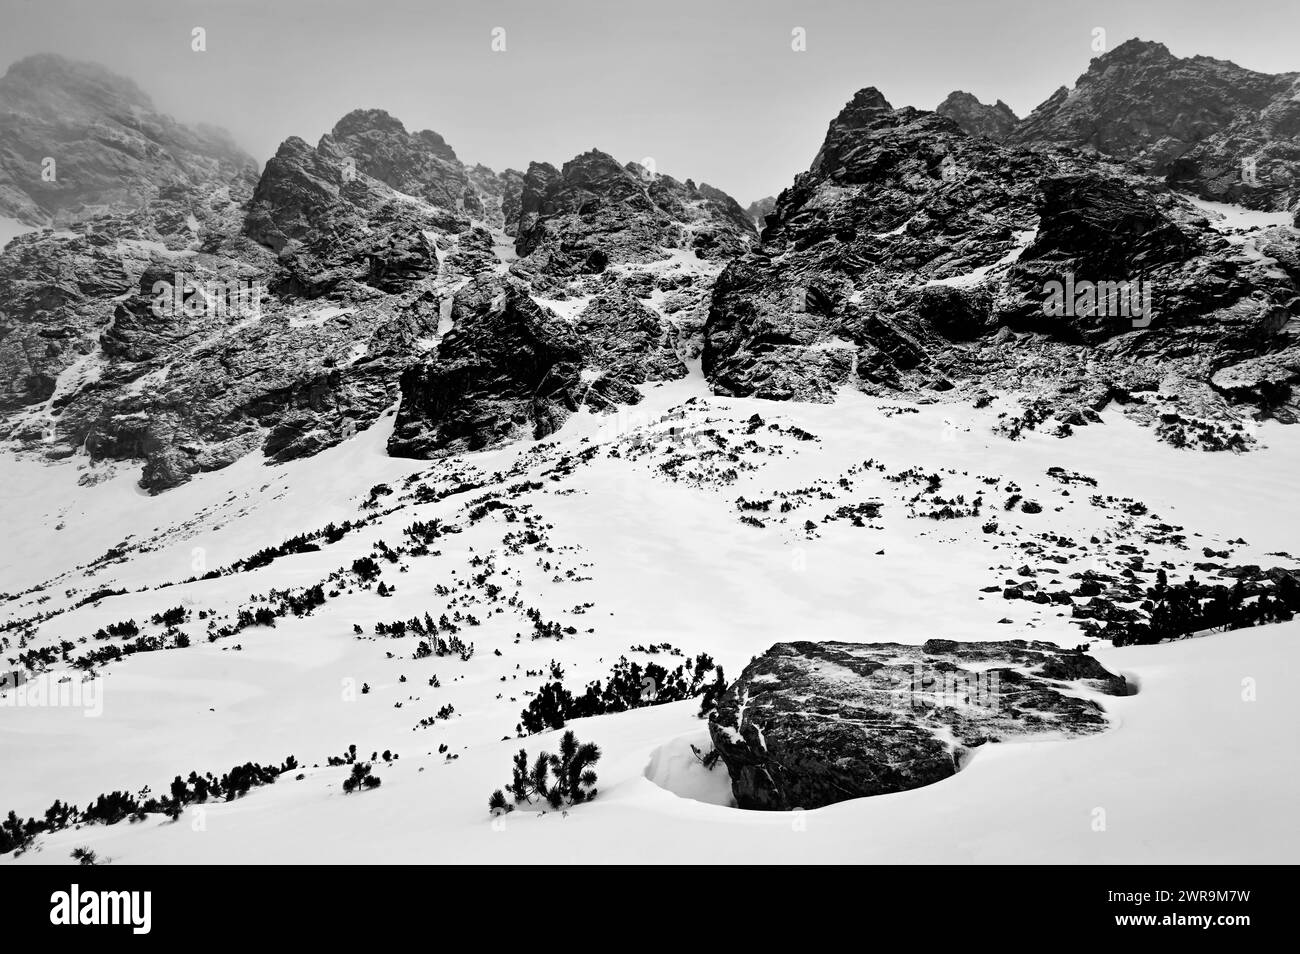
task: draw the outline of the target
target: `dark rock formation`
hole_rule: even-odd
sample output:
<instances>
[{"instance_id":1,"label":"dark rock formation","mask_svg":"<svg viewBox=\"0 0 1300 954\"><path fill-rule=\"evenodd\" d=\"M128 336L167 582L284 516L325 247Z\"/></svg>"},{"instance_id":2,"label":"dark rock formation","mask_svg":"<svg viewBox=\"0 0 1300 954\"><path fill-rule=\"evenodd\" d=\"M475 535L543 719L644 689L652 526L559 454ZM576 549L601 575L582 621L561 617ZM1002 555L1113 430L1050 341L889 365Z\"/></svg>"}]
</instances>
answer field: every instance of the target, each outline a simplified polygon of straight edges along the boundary
<instances>
[{"instance_id":1,"label":"dark rock formation","mask_svg":"<svg viewBox=\"0 0 1300 954\"><path fill-rule=\"evenodd\" d=\"M339 151L354 160L356 170L385 183L399 192L420 197L433 204L454 210L477 212L481 208L474 190L470 188L468 174L453 150L438 133L428 130L408 134L402 122L380 109L353 110L333 127L330 137Z\"/></svg>"},{"instance_id":2,"label":"dark rock formation","mask_svg":"<svg viewBox=\"0 0 1300 954\"><path fill-rule=\"evenodd\" d=\"M734 200L710 186L678 181L631 163L624 167L607 154L593 150L566 163L561 171L541 162L532 164L523 180L515 247L521 256L529 256L532 272L562 277L601 273L610 263L643 263L660 258L670 249L687 249L706 259L726 259L743 249L755 233L753 222Z\"/></svg>"},{"instance_id":3,"label":"dark rock formation","mask_svg":"<svg viewBox=\"0 0 1300 954\"><path fill-rule=\"evenodd\" d=\"M434 356L407 370L401 378L402 403L388 450L396 456L428 457L479 449L522 437L541 438L555 431L571 413L584 405L597 410L641 401L634 385L684 376L686 368L676 349L674 332L664 319L628 295L609 291L595 296L571 322L529 297L526 286L512 280L483 276L456 293L451 310L452 329L441 341Z\"/></svg>"},{"instance_id":4,"label":"dark rock formation","mask_svg":"<svg viewBox=\"0 0 1300 954\"><path fill-rule=\"evenodd\" d=\"M275 461L316 453L401 403L392 452L426 457L552 431L577 408L637 402L639 385L679 377L697 356L718 393L829 402L842 387L972 400L997 390L1026 396L1025 427L1048 421L1063 435L1113 400L1174 443L1239 447L1204 437L1204 421L1231 423L1245 414L1298 417L1300 241L1289 226L1250 231L1215 224L1167 185L1271 207L1284 203L1295 161L1294 76L1270 77L1204 58L1177 60L1156 44L1124 44L1002 139L1010 111L954 93L939 114L892 107L874 88L860 91L833 122L811 167L777 198L744 209L722 191L589 151L558 167L532 162L526 172L465 165L437 132L413 132L381 109L348 112L315 146L291 136L261 172L222 135L159 117L136 86L99 68L43 56L16 63L0 82L0 213L61 227L16 238L0 256L0 438L50 456L143 462L145 487L160 491L256 450ZM1097 282L1149 289L1152 307L1140 316L1097 307ZM1224 163L1247 149L1267 184L1249 194L1224 186ZM1053 286L1070 287L1070 307L1048 308ZM56 158L56 181L40 181L39 159Z\"/></svg>"},{"instance_id":5,"label":"dark rock formation","mask_svg":"<svg viewBox=\"0 0 1300 954\"><path fill-rule=\"evenodd\" d=\"M706 331L704 369L718 392L781 399L828 400L853 377L894 386L923 385L934 373L933 355L951 350L942 341L927 349L928 329L918 324L906 303L926 282L990 267L1017 248L1017 234L1035 230L1033 183L1052 168L1046 159L1026 151L1006 151L987 140L970 138L948 119L909 108L894 110L874 88L859 92L832 124L811 169L780 195L758 248L732 262L718 279Z\"/></svg>"},{"instance_id":6,"label":"dark rock formation","mask_svg":"<svg viewBox=\"0 0 1300 954\"><path fill-rule=\"evenodd\" d=\"M909 108L894 109L871 88L858 93L832 124L812 167L780 196L758 246L729 263L714 288L703 355L704 369L717 393L827 402L843 386L924 393L1029 392L1057 422L1086 421L1111 399L1122 394L1131 413L1153 423L1172 400L1183 414L1216 419L1262 412L1290 420L1298 401L1284 370L1295 362L1297 287L1283 264L1298 244L1295 232L1257 237L1225 235L1163 183L1110 161L1073 151L1026 150L967 135L950 119ZM1216 373L1270 355L1271 400L1255 397L1243 412L1230 405L1262 390L1215 388ZM1113 293L1102 308L1083 297L1054 312L1049 306L1053 282L1126 283L1132 302ZM1138 315L1140 291L1150 290L1150 308Z\"/></svg>"},{"instance_id":7,"label":"dark rock formation","mask_svg":"<svg viewBox=\"0 0 1300 954\"><path fill-rule=\"evenodd\" d=\"M55 154L62 193L0 190L9 210L41 223L56 214L65 229L21 236L0 256L0 436L55 458L82 452L90 462L141 461L143 487L160 492L257 450L273 462L314 454L368 425L401 400L394 453L434 455L552 431L574 408L638 401L637 384L681 376L702 324L708 285L725 256L752 238L753 226L733 200L714 189L646 174L595 152L556 169L535 163L526 174L465 166L441 136L428 130L412 133L382 109L354 110L314 145L289 137L257 178L249 160L219 137L194 132L155 115L133 84L95 67L39 56L16 65L0 84L1 122L23 125L13 153L0 150L0 179L35 155ZM532 300L532 294L575 303L563 316ZM524 258L518 259L508 235L518 230Z\"/></svg>"},{"instance_id":8,"label":"dark rock formation","mask_svg":"<svg viewBox=\"0 0 1300 954\"><path fill-rule=\"evenodd\" d=\"M1041 737L1076 737L1106 730L1105 712L1086 693L1127 694L1126 680L1107 671L1090 656L1063 651L1051 643L1022 641L966 643L935 639L918 645L798 642L777 644L752 662L723 696L710 719L710 737L729 771L738 807L749 809L811 809L852 798L903 791L938 782L954 774L979 745Z\"/></svg>"},{"instance_id":9,"label":"dark rock formation","mask_svg":"<svg viewBox=\"0 0 1300 954\"><path fill-rule=\"evenodd\" d=\"M954 91L935 109L936 113L952 120L964 131L972 136L984 136L997 141L1005 141L1012 133L1019 121L1012 109L1000 99L993 105L984 104L974 95L961 91Z\"/></svg>"},{"instance_id":10,"label":"dark rock formation","mask_svg":"<svg viewBox=\"0 0 1300 954\"><path fill-rule=\"evenodd\" d=\"M453 328L441 342L436 359L407 369L400 381L403 399L389 449L395 456L429 457L438 451L474 450L520 436L540 438L554 431L576 404L574 393L580 382L581 350L578 337L570 324L533 301L520 286L498 280L485 280L471 284L456 294L452 309Z\"/></svg>"},{"instance_id":11,"label":"dark rock formation","mask_svg":"<svg viewBox=\"0 0 1300 954\"><path fill-rule=\"evenodd\" d=\"M1014 130L1009 141L1023 145L1083 148L1138 163L1146 171L1208 198L1262 208L1293 208L1300 191L1300 73L1263 74L1206 56L1177 58L1161 43L1130 40L1094 60L1072 89L1062 88L1036 109ZM1255 162L1253 175L1244 174L1242 162L1248 158Z\"/></svg>"}]
</instances>

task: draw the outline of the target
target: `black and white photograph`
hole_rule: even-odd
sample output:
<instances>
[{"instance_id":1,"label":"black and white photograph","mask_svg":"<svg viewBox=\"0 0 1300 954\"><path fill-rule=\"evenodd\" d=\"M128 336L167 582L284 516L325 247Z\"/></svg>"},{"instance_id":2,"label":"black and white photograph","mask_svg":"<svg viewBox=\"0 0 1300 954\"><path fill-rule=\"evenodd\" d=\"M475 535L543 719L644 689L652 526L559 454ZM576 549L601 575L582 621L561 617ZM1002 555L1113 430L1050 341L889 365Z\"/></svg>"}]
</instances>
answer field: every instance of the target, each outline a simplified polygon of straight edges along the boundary
<instances>
[{"instance_id":1,"label":"black and white photograph","mask_svg":"<svg viewBox=\"0 0 1300 954\"><path fill-rule=\"evenodd\" d=\"M148 934L146 899L95 893L157 866L995 866L1109 870L1089 915L1115 926L1168 902L1173 924L1241 939L1248 882L1215 871L1300 862L1300 426L1300 7L1292 0L802 0L116 0L0 0L0 878L63 886L28 921ZM1125 879L1125 866L1195 866L1195 878Z\"/></svg>"}]
</instances>

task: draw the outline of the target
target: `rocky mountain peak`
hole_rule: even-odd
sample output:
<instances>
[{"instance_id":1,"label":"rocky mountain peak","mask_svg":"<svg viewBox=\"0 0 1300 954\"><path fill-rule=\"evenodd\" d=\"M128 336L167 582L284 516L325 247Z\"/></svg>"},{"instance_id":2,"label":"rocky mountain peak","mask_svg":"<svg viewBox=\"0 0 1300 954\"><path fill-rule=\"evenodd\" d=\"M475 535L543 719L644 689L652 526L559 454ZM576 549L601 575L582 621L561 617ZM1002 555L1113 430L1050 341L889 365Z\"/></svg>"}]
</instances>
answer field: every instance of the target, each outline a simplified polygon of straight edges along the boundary
<instances>
[{"instance_id":1,"label":"rocky mountain peak","mask_svg":"<svg viewBox=\"0 0 1300 954\"><path fill-rule=\"evenodd\" d=\"M402 122L382 109L357 109L342 117L327 136L341 151L355 161L357 170L382 181L399 191L450 209L461 209L475 206L466 171L452 148L441 135L428 129L410 134Z\"/></svg>"},{"instance_id":2,"label":"rocky mountain peak","mask_svg":"<svg viewBox=\"0 0 1300 954\"><path fill-rule=\"evenodd\" d=\"M843 132L868 127L879 120L883 114L889 114L894 108L876 87L868 87L858 91L829 125L828 136L837 130Z\"/></svg>"},{"instance_id":3,"label":"rocky mountain peak","mask_svg":"<svg viewBox=\"0 0 1300 954\"><path fill-rule=\"evenodd\" d=\"M855 93L853 97L841 112L838 121L842 122L847 114L856 114L874 110L892 110L893 107L883 94L875 86L861 89Z\"/></svg>"},{"instance_id":4,"label":"rocky mountain peak","mask_svg":"<svg viewBox=\"0 0 1300 954\"><path fill-rule=\"evenodd\" d=\"M1295 101L1293 88L1299 74L1264 74L1204 55L1181 59L1159 43L1131 39L1093 60L1072 90L1060 89L1016 127L1008 141L1036 147L1074 147L1136 162L1149 172L1205 197L1260 208L1290 208L1300 193L1294 171L1300 152L1295 130L1300 124L1300 104Z\"/></svg>"},{"instance_id":5,"label":"rocky mountain peak","mask_svg":"<svg viewBox=\"0 0 1300 954\"><path fill-rule=\"evenodd\" d=\"M935 112L952 120L966 132L974 136L982 135L998 141L1003 141L1012 133L1019 121L1013 110L999 98L994 105L983 104L975 95L962 91L954 91L936 108Z\"/></svg>"},{"instance_id":6,"label":"rocky mountain peak","mask_svg":"<svg viewBox=\"0 0 1300 954\"><path fill-rule=\"evenodd\" d=\"M115 73L96 63L73 60L55 54L43 53L30 56L14 62L0 79L0 96L7 102L25 102L30 105L47 108L57 107L75 112L128 110L134 108L152 111L154 107L151 98L130 79Z\"/></svg>"},{"instance_id":7,"label":"rocky mountain peak","mask_svg":"<svg viewBox=\"0 0 1300 954\"><path fill-rule=\"evenodd\" d=\"M98 65L44 53L15 62L0 80L0 214L34 225L62 224L87 215L141 208L168 188L196 192L222 187L257 168L253 159L237 147L225 132L209 126L189 127L155 111L151 101L133 82Z\"/></svg>"},{"instance_id":8,"label":"rocky mountain peak","mask_svg":"<svg viewBox=\"0 0 1300 954\"><path fill-rule=\"evenodd\" d=\"M860 134L877 128L897 125L908 121L921 112L911 107L905 107L896 110L876 87L868 87L857 92L829 125L825 139L811 166L811 172L830 171L843 160L847 151Z\"/></svg>"},{"instance_id":9,"label":"rocky mountain peak","mask_svg":"<svg viewBox=\"0 0 1300 954\"><path fill-rule=\"evenodd\" d=\"M359 108L351 111L337 121L330 134L337 138L346 138L363 135L373 132L382 135L398 135L405 137L408 133L404 123L384 110L376 108L364 109Z\"/></svg>"},{"instance_id":10,"label":"rocky mountain peak","mask_svg":"<svg viewBox=\"0 0 1300 954\"><path fill-rule=\"evenodd\" d=\"M613 156L594 148L567 161L559 171L547 163L532 163L523 179L515 249L542 264L542 270L557 276L602 271L608 262L646 261L663 255L662 249L689 246L705 257L734 254L753 236L753 224L739 204L721 190L689 180L682 182L632 161L622 165Z\"/></svg>"},{"instance_id":11,"label":"rocky mountain peak","mask_svg":"<svg viewBox=\"0 0 1300 954\"><path fill-rule=\"evenodd\" d=\"M1034 388L1056 419L1076 427L1114 394L1150 390L1153 378L1184 395L1182 413L1235 419L1209 385L1209 367L1238 368L1240 380L1268 380L1289 396L1291 358L1272 362L1265 373L1252 363L1262 352L1291 354L1296 268L1272 268L1264 258L1248 258L1215 230L1202 212L1135 166L1077 149L1026 149L967 134L954 119L905 107L887 111L875 94L859 95L832 124L818 158L777 200L757 248L730 261L716 283L704 336L703 367L717 394L831 402L844 386L923 394L989 387L1021 389L1022 380L1002 373L1025 358L1002 350L1031 341L1054 361L1095 346L1086 375L1036 373ZM1044 291L1074 278L1159 293L1156 305L1127 299L1134 313L1084 306L1054 313L1044 307ZM1295 396L1269 398L1256 386L1238 389L1233 398L1290 420ZM1156 415L1159 398L1129 402L1128 410L1148 423L1181 418ZM1296 235L1280 232L1264 257L1289 262ZM1174 444L1187 439L1183 429L1158 423ZM1134 105L1164 117L1153 94ZM1092 103L1113 110L1117 127L1126 121L1109 99ZM979 341L977 359L964 343Z\"/></svg>"},{"instance_id":12,"label":"rocky mountain peak","mask_svg":"<svg viewBox=\"0 0 1300 954\"><path fill-rule=\"evenodd\" d=\"M455 151L440 134L431 130L421 130L410 134L402 121L381 108L355 109L340 119L331 131L331 135L338 140L351 140L365 138L381 138L392 137L402 140L412 140L426 151L449 161L458 161Z\"/></svg>"},{"instance_id":13,"label":"rocky mountain peak","mask_svg":"<svg viewBox=\"0 0 1300 954\"><path fill-rule=\"evenodd\" d=\"M1103 53L1091 61L1090 70L1094 69L1103 70L1117 63L1126 63L1141 62L1171 64L1178 60L1164 43L1156 41L1148 41L1135 37L1124 41L1114 48Z\"/></svg>"},{"instance_id":14,"label":"rocky mountain peak","mask_svg":"<svg viewBox=\"0 0 1300 954\"><path fill-rule=\"evenodd\" d=\"M776 203L776 198L772 195L751 202L746 209L746 214L750 216L760 231L765 227L766 216L771 213Z\"/></svg>"}]
</instances>

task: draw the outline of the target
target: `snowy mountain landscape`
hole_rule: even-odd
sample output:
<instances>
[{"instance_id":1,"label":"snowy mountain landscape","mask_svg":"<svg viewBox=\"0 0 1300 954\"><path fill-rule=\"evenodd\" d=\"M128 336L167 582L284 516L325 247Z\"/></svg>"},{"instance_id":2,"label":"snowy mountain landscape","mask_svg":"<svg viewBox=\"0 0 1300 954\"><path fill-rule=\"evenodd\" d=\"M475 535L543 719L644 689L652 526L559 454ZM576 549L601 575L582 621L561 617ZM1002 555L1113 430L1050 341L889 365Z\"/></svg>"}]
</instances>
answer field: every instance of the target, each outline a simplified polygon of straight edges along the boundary
<instances>
[{"instance_id":1,"label":"snowy mountain landscape","mask_svg":"<svg viewBox=\"0 0 1300 954\"><path fill-rule=\"evenodd\" d=\"M1296 818L1300 568L1294 483L1300 460L1300 73L1266 73L1135 38L1103 51L1026 117L958 89L933 110L895 104L874 86L846 87L804 169L766 200L595 149L499 170L465 160L474 148L356 101L313 144L286 125L275 155L254 159L224 130L170 119L131 77L50 52L18 58L0 78L0 591L0 865L269 863L1293 863L1300 851Z\"/></svg>"}]
</instances>

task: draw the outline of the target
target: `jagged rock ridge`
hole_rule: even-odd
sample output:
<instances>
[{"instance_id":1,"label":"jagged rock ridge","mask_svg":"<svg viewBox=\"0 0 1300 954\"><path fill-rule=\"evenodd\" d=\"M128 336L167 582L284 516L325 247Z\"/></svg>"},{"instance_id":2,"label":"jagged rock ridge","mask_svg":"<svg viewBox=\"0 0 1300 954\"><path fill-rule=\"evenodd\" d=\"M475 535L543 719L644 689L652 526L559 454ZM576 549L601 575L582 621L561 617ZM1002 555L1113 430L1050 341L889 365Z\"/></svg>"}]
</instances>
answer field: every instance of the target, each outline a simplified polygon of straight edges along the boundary
<instances>
[{"instance_id":1,"label":"jagged rock ridge","mask_svg":"<svg viewBox=\"0 0 1300 954\"><path fill-rule=\"evenodd\" d=\"M952 120L964 131L973 136L984 136L999 141L1005 141L1013 132L1020 121L1010 107L1000 99L993 105L984 104L974 95L961 91L954 91L936 108L935 112Z\"/></svg>"},{"instance_id":2,"label":"jagged rock ridge","mask_svg":"<svg viewBox=\"0 0 1300 954\"><path fill-rule=\"evenodd\" d=\"M444 138L428 129L412 133L382 109L354 109L314 146L297 137L286 139L258 177L246 156L221 151L227 139L154 116L135 85L96 67L39 56L14 66L0 88L38 135L63 135L62 155L78 157L76 189L63 196L6 192L16 213L43 221L56 214L65 228L19 237L0 256L0 407L7 439L57 458L83 451L90 462L143 461L142 486L159 492L256 451L274 462L308 455L346 438L402 403L392 452L430 456L555 428L575 408L639 401L634 384L685 374L684 360L697 352L711 277L755 232L735 200L711 187L654 175L593 150L558 169L535 163L526 174L464 165ZM102 158L98 138L115 122L139 126L141 161L127 168ZM528 338L536 349L503 347ZM535 379L531 362L548 362ZM96 167L103 181L79 174Z\"/></svg>"},{"instance_id":3,"label":"jagged rock ridge","mask_svg":"<svg viewBox=\"0 0 1300 954\"><path fill-rule=\"evenodd\" d=\"M1096 419L1096 411L1115 399L1176 442L1225 446L1206 419L1233 421L1247 412L1294 420L1297 310L1296 233L1287 227L1249 237L1218 232L1204 213L1161 182L1116 162L1071 150L1027 149L965 134L952 119L906 107L894 110L876 89L861 90L832 123L811 168L779 197L760 244L728 265L716 284L706 331L703 367L717 393L830 402L841 387L931 395L950 391L980 401L992 393L1021 393L1037 406L1030 415L1051 417L1064 430ZM1116 282L1152 292L1147 316L1073 300L1063 314L1049 314L1049 288L1078 282ZM1262 358L1268 364L1258 387L1221 389L1215 384L1230 368L1252 369L1233 380L1253 380Z\"/></svg>"},{"instance_id":4,"label":"jagged rock ridge","mask_svg":"<svg viewBox=\"0 0 1300 954\"><path fill-rule=\"evenodd\" d=\"M1083 148L1138 163L1148 172L1208 198L1260 208L1294 209L1300 194L1300 73L1264 74L1206 56L1178 58L1162 44L1133 39L1094 59L1072 89L1062 87L1020 123L1008 140L1023 145ZM1243 166L1244 159L1254 163L1249 174Z\"/></svg>"}]
</instances>

